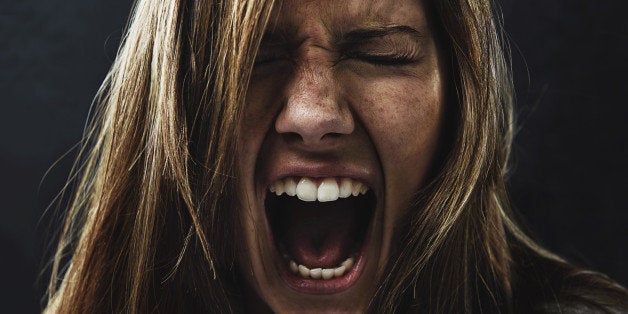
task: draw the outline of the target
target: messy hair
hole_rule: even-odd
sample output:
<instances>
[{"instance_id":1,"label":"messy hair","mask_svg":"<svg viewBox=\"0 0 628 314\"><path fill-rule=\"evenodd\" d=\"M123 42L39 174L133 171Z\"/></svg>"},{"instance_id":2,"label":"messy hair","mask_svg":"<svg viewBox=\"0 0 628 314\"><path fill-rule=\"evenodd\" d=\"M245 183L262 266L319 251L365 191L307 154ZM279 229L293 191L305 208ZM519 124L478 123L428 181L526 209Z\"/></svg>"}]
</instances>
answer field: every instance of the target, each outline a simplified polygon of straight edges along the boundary
<instances>
[{"instance_id":1,"label":"messy hair","mask_svg":"<svg viewBox=\"0 0 628 314\"><path fill-rule=\"evenodd\" d=\"M235 207L237 142L245 97L255 57L276 1L272 0L137 0L117 57L99 92L72 177L75 185L54 258L46 310L76 313L111 312L241 312L242 286L236 259L239 217ZM497 7L490 0L425 0L449 63L448 104L452 106L450 138L443 162L425 188L418 192L412 211L395 231L401 245L392 255L370 305L373 312L423 311L428 312L503 311L525 308L561 306L566 301L605 309L626 298L625 290L599 274L579 270L536 244L516 224L508 206L505 179L513 133L513 91L506 47ZM552 285L531 278L551 278ZM594 288L581 290L583 283Z\"/></svg>"}]
</instances>

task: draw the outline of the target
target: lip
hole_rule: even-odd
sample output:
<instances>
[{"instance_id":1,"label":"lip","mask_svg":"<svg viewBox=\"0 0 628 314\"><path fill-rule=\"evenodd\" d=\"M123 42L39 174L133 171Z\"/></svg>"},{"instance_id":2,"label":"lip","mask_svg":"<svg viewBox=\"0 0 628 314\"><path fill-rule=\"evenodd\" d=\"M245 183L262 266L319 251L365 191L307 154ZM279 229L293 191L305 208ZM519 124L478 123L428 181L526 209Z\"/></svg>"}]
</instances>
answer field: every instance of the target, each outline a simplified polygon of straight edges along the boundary
<instances>
[{"instance_id":1,"label":"lip","mask_svg":"<svg viewBox=\"0 0 628 314\"><path fill-rule=\"evenodd\" d=\"M265 222L268 232L267 237L272 245L274 265L282 265L277 267L278 274L290 288L298 292L318 295L333 294L341 292L350 288L357 282L366 266L368 249L373 233L374 216L371 221L359 254L353 267L344 276L328 280L312 279L303 278L290 272L287 261L282 257L277 247L266 215L265 200L268 187L275 181L289 177L306 177L313 178L336 177L349 178L366 184L375 194L377 200L379 196L376 189L376 181L372 172L365 167L349 164L314 162L307 162L291 161L262 174L262 179L259 185L262 208L264 210ZM378 215L376 207L373 215Z\"/></svg>"}]
</instances>

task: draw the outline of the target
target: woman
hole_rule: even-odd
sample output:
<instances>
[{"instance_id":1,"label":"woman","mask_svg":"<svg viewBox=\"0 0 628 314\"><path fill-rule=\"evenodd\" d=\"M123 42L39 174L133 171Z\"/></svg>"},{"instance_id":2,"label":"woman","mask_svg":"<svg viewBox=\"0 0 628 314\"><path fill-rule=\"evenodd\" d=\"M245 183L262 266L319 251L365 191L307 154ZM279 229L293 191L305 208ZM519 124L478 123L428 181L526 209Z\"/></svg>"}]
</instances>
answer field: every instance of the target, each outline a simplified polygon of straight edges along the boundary
<instances>
[{"instance_id":1,"label":"woman","mask_svg":"<svg viewBox=\"0 0 628 314\"><path fill-rule=\"evenodd\" d=\"M576 268L538 246L517 227L509 210L504 182L512 133L512 87L502 44L500 20L491 1L450 0L354 1L182 1L138 1L123 45L100 93L98 109L86 138L74 201L69 211L54 263L47 310L54 312L239 312L243 311L386 312L451 312L626 311L626 290L602 275Z\"/></svg>"}]
</instances>

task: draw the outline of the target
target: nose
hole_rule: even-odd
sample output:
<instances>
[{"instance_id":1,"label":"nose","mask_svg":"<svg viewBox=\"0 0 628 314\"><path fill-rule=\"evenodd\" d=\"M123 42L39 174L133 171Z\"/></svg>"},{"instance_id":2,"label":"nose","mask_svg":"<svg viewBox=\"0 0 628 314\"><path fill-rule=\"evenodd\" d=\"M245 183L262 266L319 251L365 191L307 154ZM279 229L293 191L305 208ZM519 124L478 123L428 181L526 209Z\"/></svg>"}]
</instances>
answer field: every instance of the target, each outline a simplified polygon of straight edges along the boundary
<instances>
[{"instance_id":1,"label":"nose","mask_svg":"<svg viewBox=\"0 0 628 314\"><path fill-rule=\"evenodd\" d=\"M284 96L285 104L275 122L275 128L278 133L300 142L306 147L315 149L324 148L338 141L341 136L351 134L354 130L354 121L348 106L342 102L340 98L338 82L334 79L333 70L329 65L320 64L320 65L309 64L295 69L291 80L287 83Z\"/></svg>"}]
</instances>

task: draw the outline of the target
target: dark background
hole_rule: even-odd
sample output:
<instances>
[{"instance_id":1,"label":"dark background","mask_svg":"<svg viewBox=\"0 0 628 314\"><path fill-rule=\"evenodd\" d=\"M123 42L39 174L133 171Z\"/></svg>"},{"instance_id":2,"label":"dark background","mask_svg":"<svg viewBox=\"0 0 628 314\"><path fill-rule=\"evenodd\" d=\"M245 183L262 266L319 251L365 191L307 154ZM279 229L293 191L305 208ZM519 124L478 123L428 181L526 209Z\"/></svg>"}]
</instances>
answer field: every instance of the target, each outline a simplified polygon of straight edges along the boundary
<instances>
[{"instance_id":1,"label":"dark background","mask_svg":"<svg viewBox=\"0 0 628 314\"><path fill-rule=\"evenodd\" d=\"M628 126L627 78L628 68L628 5L622 0L510 0L504 2L505 23L512 42L519 128L515 142L513 170L510 181L513 202L536 237L549 248L577 263L604 272L624 285L628 283L628 231ZM40 219L44 211L64 184L75 153L71 152L50 169L53 164L79 141L91 101L114 57L131 4L131 0L73 0L25 1L0 0L0 201L0 295L3 313L38 312L45 281L37 283L37 278L49 255L50 234L46 228L50 223L50 215Z\"/></svg>"}]
</instances>

